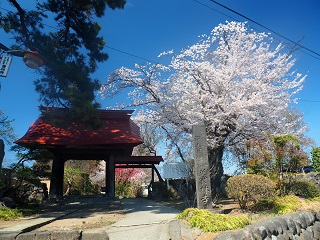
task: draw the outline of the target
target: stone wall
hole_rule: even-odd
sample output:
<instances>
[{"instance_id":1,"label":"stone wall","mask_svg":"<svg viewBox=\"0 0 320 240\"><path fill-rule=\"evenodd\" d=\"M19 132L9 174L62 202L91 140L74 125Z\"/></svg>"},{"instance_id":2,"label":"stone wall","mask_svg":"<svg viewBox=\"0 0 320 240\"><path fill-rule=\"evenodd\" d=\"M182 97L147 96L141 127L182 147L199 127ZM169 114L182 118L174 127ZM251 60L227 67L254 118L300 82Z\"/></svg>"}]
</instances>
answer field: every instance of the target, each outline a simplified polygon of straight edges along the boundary
<instances>
[{"instance_id":1,"label":"stone wall","mask_svg":"<svg viewBox=\"0 0 320 240\"><path fill-rule=\"evenodd\" d=\"M295 213L287 214L272 218L260 221L246 227L240 230L232 231L226 231L214 238L214 240L274 240L313 240L320 239L320 212L316 213L308 212L297 212Z\"/></svg>"},{"instance_id":2,"label":"stone wall","mask_svg":"<svg viewBox=\"0 0 320 240\"><path fill-rule=\"evenodd\" d=\"M276 217L260 221L252 225L247 226L243 229L235 231L227 231L214 238L216 240L239 240L243 239L250 240L248 239L257 240L267 240L271 239L280 240L288 240L303 239L307 240L320 239L320 212L316 213L308 212L297 212ZM320 191L320 173L314 172L304 174L296 174L295 179L308 181L314 183Z\"/></svg>"},{"instance_id":3,"label":"stone wall","mask_svg":"<svg viewBox=\"0 0 320 240\"><path fill-rule=\"evenodd\" d=\"M46 184L42 183L40 183L38 187L37 185L30 183L23 183L16 191L16 200L20 202L29 203L35 203L39 204L43 202L44 200L48 199L48 193L47 189Z\"/></svg>"}]
</instances>

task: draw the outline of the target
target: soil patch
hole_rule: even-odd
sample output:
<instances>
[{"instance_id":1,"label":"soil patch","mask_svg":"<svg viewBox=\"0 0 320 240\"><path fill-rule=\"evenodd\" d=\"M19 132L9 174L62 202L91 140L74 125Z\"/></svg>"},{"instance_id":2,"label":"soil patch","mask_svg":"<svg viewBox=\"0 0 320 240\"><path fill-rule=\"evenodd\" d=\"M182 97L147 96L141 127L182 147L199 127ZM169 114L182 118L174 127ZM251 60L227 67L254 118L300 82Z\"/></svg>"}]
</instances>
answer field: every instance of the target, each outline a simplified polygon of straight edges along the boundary
<instances>
[{"instance_id":1,"label":"soil patch","mask_svg":"<svg viewBox=\"0 0 320 240\"><path fill-rule=\"evenodd\" d=\"M125 216L124 214L118 213L95 213L88 216L85 214L83 215L82 211L80 211L73 214L67 216L35 230L36 231L42 231L65 230L81 230L98 228L105 227L114 223L124 218Z\"/></svg>"},{"instance_id":2,"label":"soil patch","mask_svg":"<svg viewBox=\"0 0 320 240\"><path fill-rule=\"evenodd\" d=\"M124 218L125 216L119 199L110 199L102 195L93 195L95 196L68 197L58 201L60 202L53 203L47 202L38 207L38 213L30 216L11 221L0 221L0 229L24 223L33 219L52 213L70 213L65 216L35 230L35 231L70 230L80 230L98 228L110 225Z\"/></svg>"},{"instance_id":3,"label":"soil patch","mask_svg":"<svg viewBox=\"0 0 320 240\"><path fill-rule=\"evenodd\" d=\"M110 225L124 218L125 216L119 199L109 199L103 196L101 197L94 196L92 197L80 197L76 199L71 198L58 209L70 210L74 207L75 211L51 223L37 229L35 231L70 230L80 230L98 228ZM50 211L50 207L46 212Z\"/></svg>"}]
</instances>

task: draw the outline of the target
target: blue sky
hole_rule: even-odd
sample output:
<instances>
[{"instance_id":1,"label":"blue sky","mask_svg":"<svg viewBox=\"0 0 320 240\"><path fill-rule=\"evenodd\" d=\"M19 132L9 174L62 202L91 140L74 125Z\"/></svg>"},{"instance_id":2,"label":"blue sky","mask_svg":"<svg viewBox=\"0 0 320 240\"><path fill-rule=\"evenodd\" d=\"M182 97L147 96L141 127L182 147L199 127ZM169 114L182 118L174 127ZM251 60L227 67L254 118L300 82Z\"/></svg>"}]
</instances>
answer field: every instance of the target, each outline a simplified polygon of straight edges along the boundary
<instances>
[{"instance_id":1,"label":"blue sky","mask_svg":"<svg viewBox=\"0 0 320 240\"><path fill-rule=\"evenodd\" d=\"M147 62L141 58L157 62L157 57L161 52L173 49L177 52L182 49L197 42L200 34L209 34L212 29L220 23L224 23L226 20L247 21L247 20L221 7L209 0L164 0L160 1L150 0L129 0L124 10L108 10L103 18L99 20L102 26L101 34L106 40L108 46L122 51L116 51L109 48L104 49L109 53L109 60L99 65L99 70L93 75L103 83L110 72L122 66L133 68L134 64ZM295 0L271 0L265 1L243 0L219 0L219 2L282 35L294 41L302 40L300 44L320 54L320 33L319 29L320 23L320 2L316 0L299 1ZM41 103L37 102L38 96L34 89L33 82L37 77L36 71L26 67L20 58L14 57L7 78L1 78L0 106L10 118L15 120L13 124L16 134L21 138L29 126L39 115L38 107ZM304 119L311 130L306 134L316 141L317 146L320 146L320 128L319 124L320 114L319 108L320 102L319 92L320 88L320 57L315 58L307 54L307 50L302 49L293 53L298 60L294 69L303 74L307 74L308 76L303 89L298 96L300 100L297 106L304 114ZM97 95L97 99L102 105L102 109L113 105L117 102L125 101L122 96L113 100L101 100ZM9 36L0 30L0 42L8 46L14 43ZM15 154L7 150L5 158L5 164L15 162ZM5 1L0 1L1 12L14 9ZM20 1L24 8L33 8L34 1ZM257 31L270 32L249 21L250 27ZM285 43L290 42L274 34L270 34L276 39ZM126 52L139 57L137 58L122 52ZM49 24L55 26L54 22Z\"/></svg>"}]
</instances>

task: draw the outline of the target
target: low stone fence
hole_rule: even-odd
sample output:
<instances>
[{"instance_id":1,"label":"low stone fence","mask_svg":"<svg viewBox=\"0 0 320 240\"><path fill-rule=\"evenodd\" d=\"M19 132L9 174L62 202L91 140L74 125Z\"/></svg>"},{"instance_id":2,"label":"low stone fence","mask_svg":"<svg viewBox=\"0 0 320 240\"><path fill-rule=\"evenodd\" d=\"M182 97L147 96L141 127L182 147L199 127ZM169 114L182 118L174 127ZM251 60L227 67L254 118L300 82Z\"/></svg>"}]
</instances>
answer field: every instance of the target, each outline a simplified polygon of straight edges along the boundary
<instances>
[{"instance_id":1,"label":"low stone fence","mask_svg":"<svg viewBox=\"0 0 320 240\"><path fill-rule=\"evenodd\" d=\"M79 230L57 231L37 231L22 233L12 233L14 232L6 233L0 233L0 240L55 240L108 240L109 238L107 232L103 229L92 229L90 230L82 230L84 231Z\"/></svg>"},{"instance_id":2,"label":"low stone fence","mask_svg":"<svg viewBox=\"0 0 320 240\"><path fill-rule=\"evenodd\" d=\"M297 212L263 220L239 230L231 231L225 231L211 240L316 240L320 239L320 212L316 213L308 212ZM0 240L31 240L38 239L59 240L63 239L74 240L108 240L109 238L107 233L104 228L100 229L60 231L35 231L24 233L0 233ZM200 234L194 232L180 220L174 220L168 224L168 229L172 240L183 240L187 239L192 240L196 239Z\"/></svg>"},{"instance_id":3,"label":"low stone fence","mask_svg":"<svg viewBox=\"0 0 320 240\"><path fill-rule=\"evenodd\" d=\"M260 221L246 227L240 230L232 231L226 231L214 238L214 240L274 240L313 240L320 239L320 212L316 213L308 212L297 212L295 213L287 214L272 218Z\"/></svg>"}]
</instances>

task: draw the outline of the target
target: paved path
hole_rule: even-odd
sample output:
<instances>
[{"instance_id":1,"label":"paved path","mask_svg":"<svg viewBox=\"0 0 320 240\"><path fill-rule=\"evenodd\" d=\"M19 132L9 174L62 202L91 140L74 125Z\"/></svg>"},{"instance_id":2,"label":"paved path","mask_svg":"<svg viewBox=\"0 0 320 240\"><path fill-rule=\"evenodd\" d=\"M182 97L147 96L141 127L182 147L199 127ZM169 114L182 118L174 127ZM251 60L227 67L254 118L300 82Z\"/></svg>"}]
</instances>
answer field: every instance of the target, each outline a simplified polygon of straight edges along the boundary
<instances>
[{"instance_id":1,"label":"paved path","mask_svg":"<svg viewBox=\"0 0 320 240\"><path fill-rule=\"evenodd\" d=\"M110 240L166 240L170 239L168 232L168 223L173 220L182 211L169 207L165 206L149 200L145 199L138 198L136 199L123 199L121 200L123 208L126 214L126 218L123 219L110 226L106 230Z\"/></svg>"},{"instance_id":2,"label":"paved path","mask_svg":"<svg viewBox=\"0 0 320 240\"><path fill-rule=\"evenodd\" d=\"M92 229L88 232L98 233L102 230L108 234L110 240L169 240L172 236L172 231L170 231L170 225L172 230L172 224L169 225L181 211L158 203L153 201L142 198L137 198L135 199L123 199L115 201L111 201L112 205L121 204L126 217L112 225L96 229ZM57 206L50 210L50 213L34 217L21 221L17 225L13 220L11 226L3 227L0 226L0 240L2 235L12 233L19 234L23 232L28 232L50 222L56 223L56 220L64 216L72 216L73 212L78 212L81 208L81 213L89 216L96 211L100 212L105 209L107 200L103 197L86 197L71 199L67 199L61 204L57 204ZM85 239L95 240L90 237ZM181 239L179 238L172 238L173 239Z\"/></svg>"}]
</instances>

